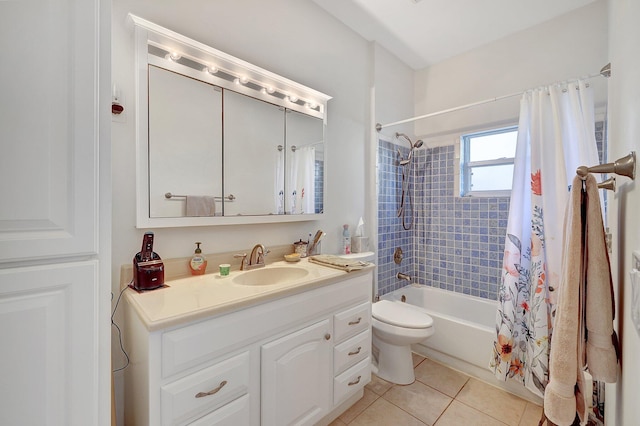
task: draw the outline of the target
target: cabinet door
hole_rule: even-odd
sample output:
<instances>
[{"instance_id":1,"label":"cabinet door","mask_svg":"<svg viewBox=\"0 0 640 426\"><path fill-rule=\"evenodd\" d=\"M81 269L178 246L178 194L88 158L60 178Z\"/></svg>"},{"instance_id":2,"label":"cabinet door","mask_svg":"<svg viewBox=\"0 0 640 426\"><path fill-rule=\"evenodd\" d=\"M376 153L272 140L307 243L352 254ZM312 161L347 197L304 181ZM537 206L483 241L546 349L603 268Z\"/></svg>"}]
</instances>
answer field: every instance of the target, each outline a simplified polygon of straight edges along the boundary
<instances>
[{"instance_id":1,"label":"cabinet door","mask_svg":"<svg viewBox=\"0 0 640 426\"><path fill-rule=\"evenodd\" d=\"M2 65L0 69L0 85L2 96L0 170L0 263L43 258L97 253L97 190L98 184L97 171L99 123L99 78L110 79L99 74L99 10L101 6L98 0L75 1L67 0L0 1L0 37L2 48ZM100 99L104 106L108 106L108 99Z\"/></svg>"},{"instance_id":2,"label":"cabinet door","mask_svg":"<svg viewBox=\"0 0 640 426\"><path fill-rule=\"evenodd\" d=\"M96 280L97 261L40 266L0 270L0 355L0 425L100 425L96 408L97 396L94 390L98 387L95 361L98 357L98 346L96 342L96 323L87 319L95 316L94 309L97 303L96 287L91 284Z\"/></svg>"},{"instance_id":3,"label":"cabinet door","mask_svg":"<svg viewBox=\"0 0 640 426\"><path fill-rule=\"evenodd\" d=\"M328 413L332 405L332 384L333 380L332 361L333 344L331 334L331 322L327 319L292 333L262 346L261 357L262 371L261 398L262 412L262 426L313 425Z\"/></svg>"}]
</instances>

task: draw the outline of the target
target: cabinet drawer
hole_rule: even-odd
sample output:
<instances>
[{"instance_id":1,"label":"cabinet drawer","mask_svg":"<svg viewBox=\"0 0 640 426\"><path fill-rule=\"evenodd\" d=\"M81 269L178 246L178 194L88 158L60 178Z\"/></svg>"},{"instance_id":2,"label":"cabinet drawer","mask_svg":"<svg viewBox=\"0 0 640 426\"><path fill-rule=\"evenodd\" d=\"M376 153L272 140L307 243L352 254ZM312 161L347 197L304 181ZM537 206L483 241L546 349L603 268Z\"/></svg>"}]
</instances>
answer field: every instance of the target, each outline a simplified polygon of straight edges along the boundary
<instances>
[{"instance_id":1,"label":"cabinet drawer","mask_svg":"<svg viewBox=\"0 0 640 426\"><path fill-rule=\"evenodd\" d=\"M334 349L334 374L338 374L362 360L370 355L371 349L371 330L365 330L365 331L336 346Z\"/></svg>"},{"instance_id":2,"label":"cabinet drawer","mask_svg":"<svg viewBox=\"0 0 640 426\"><path fill-rule=\"evenodd\" d=\"M211 413L189 424L189 426L248 426L250 423L250 407L249 405L250 399L249 395L245 395L225 405Z\"/></svg>"},{"instance_id":3,"label":"cabinet drawer","mask_svg":"<svg viewBox=\"0 0 640 426\"><path fill-rule=\"evenodd\" d=\"M371 325L371 306L370 302L366 302L346 310L334 315L334 341L338 343L349 337L354 335L363 330L370 329Z\"/></svg>"},{"instance_id":4,"label":"cabinet drawer","mask_svg":"<svg viewBox=\"0 0 640 426\"><path fill-rule=\"evenodd\" d=\"M338 405L344 401L349 396L363 387L370 382L371 376L371 362L369 356L354 366L338 376L334 380L334 406Z\"/></svg>"},{"instance_id":5,"label":"cabinet drawer","mask_svg":"<svg viewBox=\"0 0 640 426\"><path fill-rule=\"evenodd\" d=\"M207 413L236 398L247 393L249 384L249 351L240 354L161 387L162 425L176 425Z\"/></svg>"}]
</instances>

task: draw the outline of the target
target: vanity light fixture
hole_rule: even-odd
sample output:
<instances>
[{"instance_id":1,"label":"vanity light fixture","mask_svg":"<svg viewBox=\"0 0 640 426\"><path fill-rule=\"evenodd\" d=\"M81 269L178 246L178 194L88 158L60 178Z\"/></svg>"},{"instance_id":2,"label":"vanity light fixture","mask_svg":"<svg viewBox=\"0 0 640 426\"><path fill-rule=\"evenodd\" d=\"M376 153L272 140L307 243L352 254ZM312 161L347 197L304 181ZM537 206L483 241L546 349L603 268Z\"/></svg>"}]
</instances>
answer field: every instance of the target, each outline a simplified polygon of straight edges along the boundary
<instances>
[{"instance_id":1,"label":"vanity light fixture","mask_svg":"<svg viewBox=\"0 0 640 426\"><path fill-rule=\"evenodd\" d=\"M166 55L165 54L165 58L171 61L176 62L182 57L179 53L175 52L171 52Z\"/></svg>"},{"instance_id":2,"label":"vanity light fixture","mask_svg":"<svg viewBox=\"0 0 640 426\"><path fill-rule=\"evenodd\" d=\"M222 52L129 13L136 29L136 39L140 42L140 46L146 44L147 48L139 51L140 60L181 74L182 73L220 87L238 91L248 95L255 93L275 104L325 120L325 106L330 97L321 93Z\"/></svg>"}]
</instances>

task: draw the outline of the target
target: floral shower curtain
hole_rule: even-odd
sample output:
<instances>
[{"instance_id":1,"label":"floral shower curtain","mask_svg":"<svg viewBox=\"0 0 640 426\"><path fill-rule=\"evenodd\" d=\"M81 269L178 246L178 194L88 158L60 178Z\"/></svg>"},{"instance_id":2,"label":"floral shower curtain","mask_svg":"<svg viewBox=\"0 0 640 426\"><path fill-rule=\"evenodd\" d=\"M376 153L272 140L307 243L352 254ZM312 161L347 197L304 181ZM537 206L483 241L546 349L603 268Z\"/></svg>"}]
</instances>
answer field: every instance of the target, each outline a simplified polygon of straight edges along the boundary
<instances>
[{"instance_id":1,"label":"floral shower curtain","mask_svg":"<svg viewBox=\"0 0 640 426\"><path fill-rule=\"evenodd\" d=\"M496 336L490 366L497 378L502 380L515 379L535 394L543 396L548 379L549 340L553 330L556 298L561 268L564 212L568 196L568 189L578 166L599 164L595 137L594 109L592 90L585 81L576 81L571 83L540 88L526 92L521 100L513 183L503 262L502 280L499 292L499 306L496 318Z\"/></svg>"}]
</instances>

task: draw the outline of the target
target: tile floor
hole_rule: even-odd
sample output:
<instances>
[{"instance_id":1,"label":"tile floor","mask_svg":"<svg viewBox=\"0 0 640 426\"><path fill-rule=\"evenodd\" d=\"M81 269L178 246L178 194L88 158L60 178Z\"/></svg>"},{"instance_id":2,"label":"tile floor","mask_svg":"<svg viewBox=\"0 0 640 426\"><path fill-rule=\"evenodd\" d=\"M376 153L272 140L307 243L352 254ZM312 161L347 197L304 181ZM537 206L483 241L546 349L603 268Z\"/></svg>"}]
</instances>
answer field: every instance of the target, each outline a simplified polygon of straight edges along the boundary
<instances>
[{"instance_id":1,"label":"tile floor","mask_svg":"<svg viewBox=\"0 0 640 426\"><path fill-rule=\"evenodd\" d=\"M372 380L365 388L363 397L329 426L359 425L376 426L421 426L425 425L434 426L537 426L542 413L541 407L441 364L414 354L414 363L416 380L413 384L405 386L392 384L372 375Z\"/></svg>"}]
</instances>

